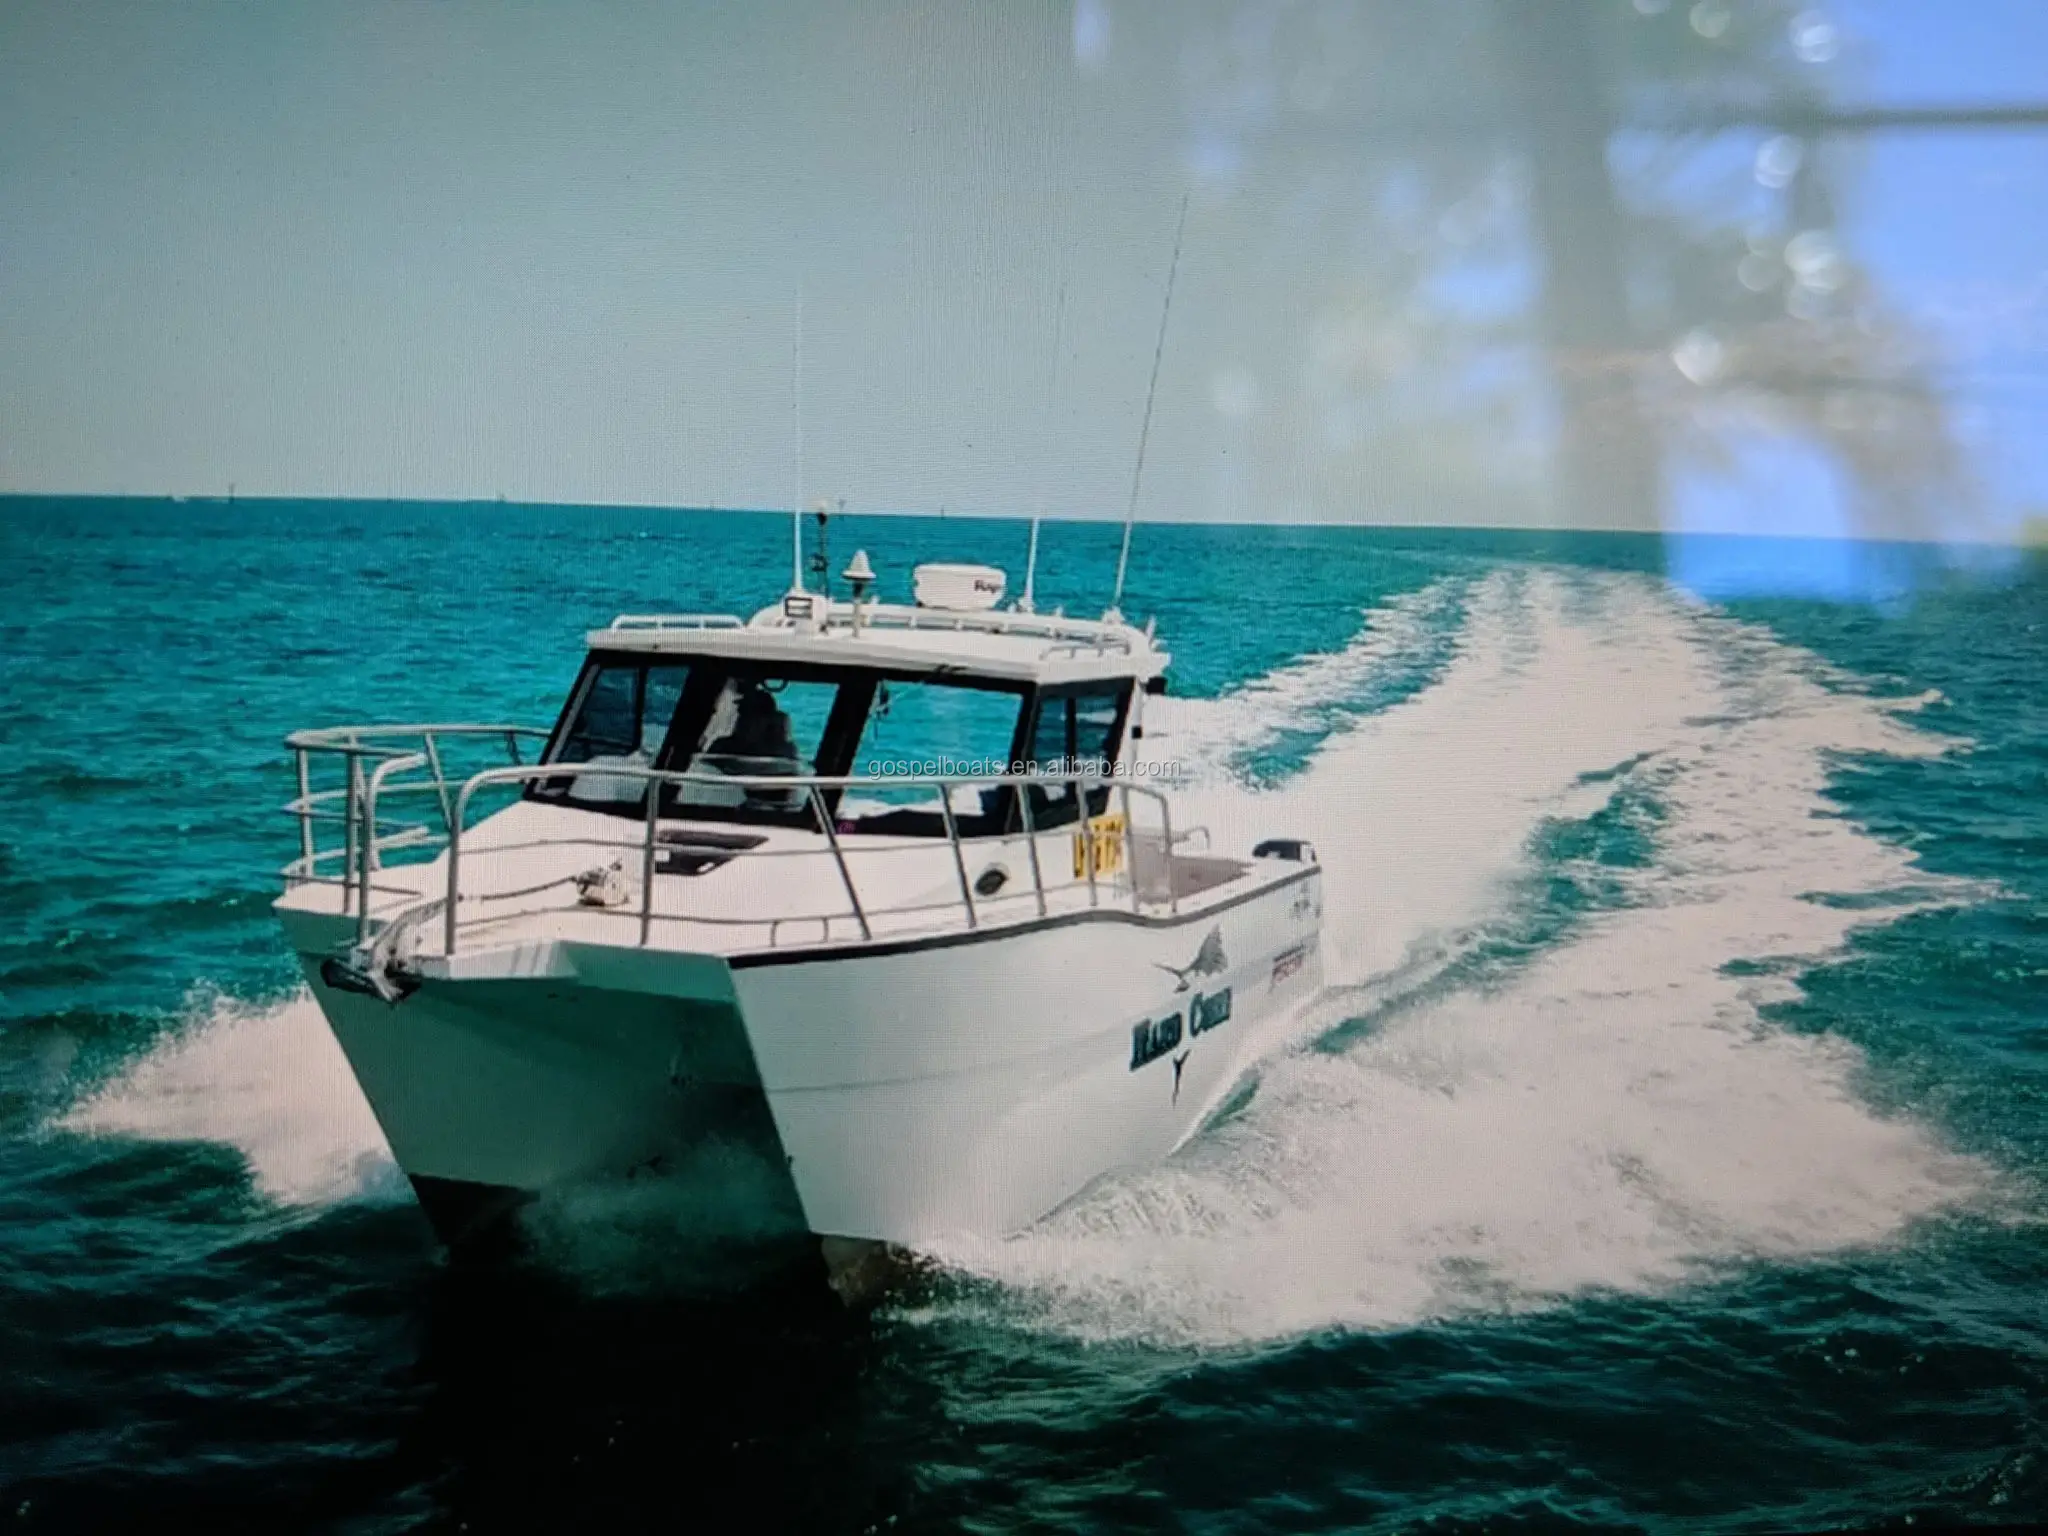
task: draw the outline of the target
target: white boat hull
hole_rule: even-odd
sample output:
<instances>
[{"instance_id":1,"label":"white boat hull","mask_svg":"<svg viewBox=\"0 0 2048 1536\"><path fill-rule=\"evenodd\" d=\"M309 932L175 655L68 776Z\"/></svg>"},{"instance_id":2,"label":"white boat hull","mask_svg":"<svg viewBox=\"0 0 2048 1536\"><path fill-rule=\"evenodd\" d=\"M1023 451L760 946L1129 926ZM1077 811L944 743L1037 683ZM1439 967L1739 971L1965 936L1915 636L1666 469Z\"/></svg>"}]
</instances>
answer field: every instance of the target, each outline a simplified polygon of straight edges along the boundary
<instances>
[{"instance_id":1,"label":"white boat hull","mask_svg":"<svg viewBox=\"0 0 2048 1536\"><path fill-rule=\"evenodd\" d=\"M400 1163L451 1240L474 1212L588 1181L648 1176L681 1182L707 1237L806 1232L916 1247L951 1234L999 1234L1026 1226L1105 1173L1158 1161L1197 1127L1254 1058L1262 1028L1319 986L1320 871L1309 863L1251 891L1166 919L1109 909L924 940L731 957L563 941L508 952L494 977L428 977L399 1004L328 984L321 967L345 933L342 919L285 912L312 987Z\"/></svg>"}]
</instances>

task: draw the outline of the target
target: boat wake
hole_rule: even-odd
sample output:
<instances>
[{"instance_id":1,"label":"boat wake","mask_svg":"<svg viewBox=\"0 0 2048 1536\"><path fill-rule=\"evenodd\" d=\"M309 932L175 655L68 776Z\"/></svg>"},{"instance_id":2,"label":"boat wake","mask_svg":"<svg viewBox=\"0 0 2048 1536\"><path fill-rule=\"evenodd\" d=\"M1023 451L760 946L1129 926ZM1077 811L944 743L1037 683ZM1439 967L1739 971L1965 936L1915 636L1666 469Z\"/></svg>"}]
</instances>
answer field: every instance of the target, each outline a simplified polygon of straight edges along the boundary
<instances>
[{"instance_id":1,"label":"boat wake","mask_svg":"<svg viewBox=\"0 0 2048 1536\"><path fill-rule=\"evenodd\" d=\"M1860 1053L1840 1039L1785 1033L1758 1011L1797 992L1785 973L1834 951L1853 925L1982 894L1918 870L1904 853L1831 814L1824 793L1829 753L1934 754L1948 747L1816 660L1643 578L1500 572L1471 593L1458 654L1433 687L1328 739L1303 773L1268 794L1203 788L1204 815L1219 831L1308 834L1326 863L1328 996L1296 1049L1267 1060L1253 1090L1160 1168L1105 1181L1020 1237L945 1245L953 1268L991 1281L957 1303L1082 1336L1225 1343L1544 1304L1579 1292L1663 1288L1741 1258L1811 1255L1880 1242L1987 1187L1990 1173L1913 1120L1880 1114L1857 1096ZM1543 832L1625 811L1645 825L1649 857L1603 870L1610 899L1585 911L1550 911L1561 870L1543 866ZM1253 693L1185 704L1160 744L1242 738L1259 701ZM1551 937L1508 963L1478 965L1501 930L1548 916Z\"/></svg>"},{"instance_id":2,"label":"boat wake","mask_svg":"<svg viewBox=\"0 0 2048 1536\"><path fill-rule=\"evenodd\" d=\"M1223 698L1153 700L1145 749L1193 772L1186 810L1225 843L1278 834L1312 837L1326 867L1325 994L1227 1111L1161 1168L1103 1182L1022 1236L941 1244L939 1258L977 1283L951 1303L1073 1335L1229 1343L1342 1327L1398 1327L1467 1310L1529 1307L1588 1290L1662 1288L1743 1258L1812 1255L1881 1242L1988 1187L1990 1174L1915 1120L1879 1113L1857 1094L1861 1056L1842 1040L1779 1030L1759 1010L1797 991L1787 975L1838 948L1852 925L1981 894L1933 875L1831 811L1824 793L1830 753L1934 754L1949 746L1815 659L1643 578L1534 569L1428 590L1376 612L1350 648L1297 662ZM184 1031L68 1112L61 1129L238 1147L260 1192L285 1205L403 1197L404 1183L313 1002L305 996L265 1010L207 1001ZM1554 831L1627 814L1648 852L1600 869L1602 900L1561 905ZM1246 788L1246 762L1301 731L1322 733L1303 766L1274 786ZM1415 686L1388 691L1386 675L1402 668Z\"/></svg>"}]
</instances>

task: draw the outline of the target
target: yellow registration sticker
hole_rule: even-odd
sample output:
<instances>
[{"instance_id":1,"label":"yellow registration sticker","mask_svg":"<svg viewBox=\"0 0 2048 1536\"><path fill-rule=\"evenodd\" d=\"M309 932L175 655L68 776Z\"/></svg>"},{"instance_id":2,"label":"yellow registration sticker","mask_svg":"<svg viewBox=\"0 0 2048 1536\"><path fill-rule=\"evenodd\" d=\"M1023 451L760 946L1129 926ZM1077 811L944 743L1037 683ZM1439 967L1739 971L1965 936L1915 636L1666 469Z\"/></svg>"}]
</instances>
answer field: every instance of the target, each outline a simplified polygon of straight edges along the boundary
<instances>
[{"instance_id":1,"label":"yellow registration sticker","mask_svg":"<svg viewBox=\"0 0 2048 1536\"><path fill-rule=\"evenodd\" d=\"M1123 868L1125 821L1120 813L1091 818L1072 837L1074 878L1085 879L1093 872L1097 876L1111 874Z\"/></svg>"}]
</instances>

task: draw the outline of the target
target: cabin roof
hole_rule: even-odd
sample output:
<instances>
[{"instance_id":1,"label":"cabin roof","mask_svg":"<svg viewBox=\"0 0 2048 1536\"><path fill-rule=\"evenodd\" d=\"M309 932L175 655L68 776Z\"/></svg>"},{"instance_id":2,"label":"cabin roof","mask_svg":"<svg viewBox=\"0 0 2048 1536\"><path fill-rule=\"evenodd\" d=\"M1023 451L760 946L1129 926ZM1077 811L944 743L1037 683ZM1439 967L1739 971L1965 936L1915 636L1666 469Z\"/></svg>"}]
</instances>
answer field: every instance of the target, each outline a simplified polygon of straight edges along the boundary
<instances>
[{"instance_id":1,"label":"cabin roof","mask_svg":"<svg viewBox=\"0 0 2048 1536\"><path fill-rule=\"evenodd\" d=\"M1163 673L1171 657L1156 647L1149 632L1117 619L1091 620L1005 610L954 610L868 602L861 604L857 626L853 604L812 594L795 594L743 621L730 614L622 614L587 637L592 649L844 666L873 666L901 672L964 675L1046 684L1102 678L1149 678Z\"/></svg>"}]
</instances>

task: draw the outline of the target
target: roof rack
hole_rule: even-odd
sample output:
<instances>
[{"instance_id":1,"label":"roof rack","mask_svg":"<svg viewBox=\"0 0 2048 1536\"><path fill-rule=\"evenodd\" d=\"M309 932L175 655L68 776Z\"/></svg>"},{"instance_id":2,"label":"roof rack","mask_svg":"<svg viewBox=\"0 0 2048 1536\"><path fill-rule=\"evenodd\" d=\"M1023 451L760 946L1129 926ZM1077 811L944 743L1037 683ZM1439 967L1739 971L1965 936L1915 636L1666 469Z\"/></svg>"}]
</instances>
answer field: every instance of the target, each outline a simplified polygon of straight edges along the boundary
<instances>
[{"instance_id":1,"label":"roof rack","mask_svg":"<svg viewBox=\"0 0 2048 1536\"><path fill-rule=\"evenodd\" d=\"M1128 650L1136 630L1120 622L1070 618L1010 610L977 610L930 608L906 605L872 603L862 604L860 621L863 628L947 632L980 632L1078 643L1089 648L1117 644ZM834 601L827 612L827 623L852 622L853 604Z\"/></svg>"}]
</instances>

